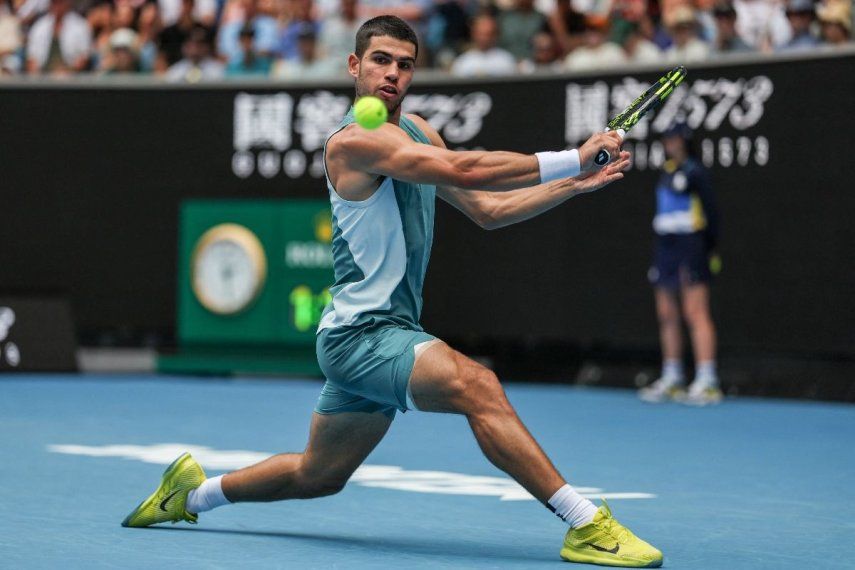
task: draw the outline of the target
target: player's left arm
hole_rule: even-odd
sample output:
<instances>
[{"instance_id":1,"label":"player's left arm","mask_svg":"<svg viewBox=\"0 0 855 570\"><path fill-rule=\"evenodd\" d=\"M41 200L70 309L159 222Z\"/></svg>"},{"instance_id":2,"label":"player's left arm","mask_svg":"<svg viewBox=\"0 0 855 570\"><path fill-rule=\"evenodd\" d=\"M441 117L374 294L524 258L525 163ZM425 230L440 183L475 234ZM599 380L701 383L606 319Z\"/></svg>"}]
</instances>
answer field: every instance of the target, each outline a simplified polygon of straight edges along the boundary
<instances>
[{"instance_id":1,"label":"player's left arm","mask_svg":"<svg viewBox=\"0 0 855 570\"><path fill-rule=\"evenodd\" d=\"M622 178L623 172L629 168L630 153L623 151L619 158L601 170L584 174L578 177L561 179L525 188L500 193L483 190L474 190L445 186L437 186L437 193L439 197L459 210L481 227L487 229L497 229L533 218L561 204L576 195L593 191ZM421 117L410 115L435 146L447 148L440 135Z\"/></svg>"},{"instance_id":2,"label":"player's left arm","mask_svg":"<svg viewBox=\"0 0 855 570\"><path fill-rule=\"evenodd\" d=\"M467 190L451 187L437 187L437 193L441 198L455 207L484 229L496 229L524 221L537 216L580 194L591 192L624 177L623 172L630 167L630 152L622 151L620 157L599 171L573 178L566 178L526 188L501 193L479 190Z\"/></svg>"}]
</instances>

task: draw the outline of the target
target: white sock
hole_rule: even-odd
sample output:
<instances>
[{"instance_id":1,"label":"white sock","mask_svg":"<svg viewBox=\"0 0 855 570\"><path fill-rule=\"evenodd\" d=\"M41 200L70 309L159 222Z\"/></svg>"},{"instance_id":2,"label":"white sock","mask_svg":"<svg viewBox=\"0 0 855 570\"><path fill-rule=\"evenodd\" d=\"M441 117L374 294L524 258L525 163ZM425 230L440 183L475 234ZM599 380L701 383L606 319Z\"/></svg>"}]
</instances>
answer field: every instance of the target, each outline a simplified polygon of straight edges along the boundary
<instances>
[{"instance_id":1,"label":"white sock","mask_svg":"<svg viewBox=\"0 0 855 570\"><path fill-rule=\"evenodd\" d=\"M223 505L230 504L230 502L225 496L222 490L222 475L213 478L207 479L197 488L190 491L186 503L185 510L192 513L196 514L208 511Z\"/></svg>"},{"instance_id":2,"label":"white sock","mask_svg":"<svg viewBox=\"0 0 855 570\"><path fill-rule=\"evenodd\" d=\"M697 363L696 368L695 382L701 382L708 386L716 386L718 382L716 371L716 363L714 359Z\"/></svg>"},{"instance_id":3,"label":"white sock","mask_svg":"<svg viewBox=\"0 0 855 570\"><path fill-rule=\"evenodd\" d=\"M571 528L576 528L591 522L597 511L597 507L589 500L578 494L569 484L565 484L549 499L548 504L550 508L556 515L569 524Z\"/></svg>"},{"instance_id":4,"label":"white sock","mask_svg":"<svg viewBox=\"0 0 855 570\"><path fill-rule=\"evenodd\" d=\"M663 361L662 372L662 377L672 382L684 382L684 373L682 360L678 359L666 359Z\"/></svg>"}]
</instances>

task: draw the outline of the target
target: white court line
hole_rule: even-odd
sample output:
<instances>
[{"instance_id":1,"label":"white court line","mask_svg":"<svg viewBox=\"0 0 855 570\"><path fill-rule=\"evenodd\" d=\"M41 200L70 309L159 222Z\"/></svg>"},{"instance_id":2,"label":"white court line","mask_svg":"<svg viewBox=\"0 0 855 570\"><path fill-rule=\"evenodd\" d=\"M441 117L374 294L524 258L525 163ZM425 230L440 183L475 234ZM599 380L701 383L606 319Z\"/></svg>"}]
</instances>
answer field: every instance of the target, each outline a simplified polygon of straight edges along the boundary
<instances>
[{"instance_id":1,"label":"white court line","mask_svg":"<svg viewBox=\"0 0 855 570\"><path fill-rule=\"evenodd\" d=\"M381 465L361 465L349 480L361 486L413 492L451 495L494 496L506 501L534 500L533 496L513 480L503 477L479 476L443 471L407 470L399 466ZM94 457L114 457L154 464L168 465L180 454L189 451L204 468L214 471L228 471L242 468L268 458L271 453L242 450L218 450L203 446L179 443L166 443L150 445L117 445L95 446L71 445L47 445L49 452ZM590 498L621 499L655 499L655 494L636 492L607 492L595 487L574 487L581 495Z\"/></svg>"}]
</instances>

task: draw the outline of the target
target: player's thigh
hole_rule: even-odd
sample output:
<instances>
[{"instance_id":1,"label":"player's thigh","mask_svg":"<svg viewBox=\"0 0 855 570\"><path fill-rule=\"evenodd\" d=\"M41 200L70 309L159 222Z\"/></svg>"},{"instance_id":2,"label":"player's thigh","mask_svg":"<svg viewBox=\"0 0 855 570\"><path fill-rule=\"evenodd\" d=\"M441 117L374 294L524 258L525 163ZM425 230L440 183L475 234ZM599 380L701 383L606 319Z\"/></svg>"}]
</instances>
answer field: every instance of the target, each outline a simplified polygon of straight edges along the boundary
<instances>
[{"instance_id":1,"label":"player's thigh","mask_svg":"<svg viewBox=\"0 0 855 570\"><path fill-rule=\"evenodd\" d=\"M392 422L392 417L379 411L374 413L350 412L327 414L313 413L308 444L304 453L302 469L306 476L320 480L344 483L383 438Z\"/></svg>"},{"instance_id":2,"label":"player's thigh","mask_svg":"<svg viewBox=\"0 0 855 570\"><path fill-rule=\"evenodd\" d=\"M417 410L436 412L459 413L470 413L487 406L508 402L494 373L482 365L451 348L443 342L437 342L425 350L416 360L410 380L409 389Z\"/></svg>"}]
</instances>

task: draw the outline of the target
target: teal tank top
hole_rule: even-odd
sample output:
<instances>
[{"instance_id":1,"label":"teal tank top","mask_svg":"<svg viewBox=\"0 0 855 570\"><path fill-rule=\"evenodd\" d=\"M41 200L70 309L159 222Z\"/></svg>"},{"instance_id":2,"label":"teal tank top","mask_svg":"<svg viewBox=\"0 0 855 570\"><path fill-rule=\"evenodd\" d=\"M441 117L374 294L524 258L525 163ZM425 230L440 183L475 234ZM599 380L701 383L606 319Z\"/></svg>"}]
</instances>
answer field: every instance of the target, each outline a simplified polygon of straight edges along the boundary
<instances>
[{"instance_id":1,"label":"teal tank top","mask_svg":"<svg viewBox=\"0 0 855 570\"><path fill-rule=\"evenodd\" d=\"M335 283L330 289L332 298L322 314L318 330L345 326L384 325L401 326L422 331L419 321L422 308L422 290L432 246L436 189L434 185L414 184L385 177L372 196L362 201L345 200L338 196L325 170L326 182L332 208L333 237L332 243ZM415 142L431 145L427 136L409 119L402 115L399 125ZM326 141L355 120L352 107L336 130ZM326 171L326 143L324 149L324 166Z\"/></svg>"}]
</instances>

